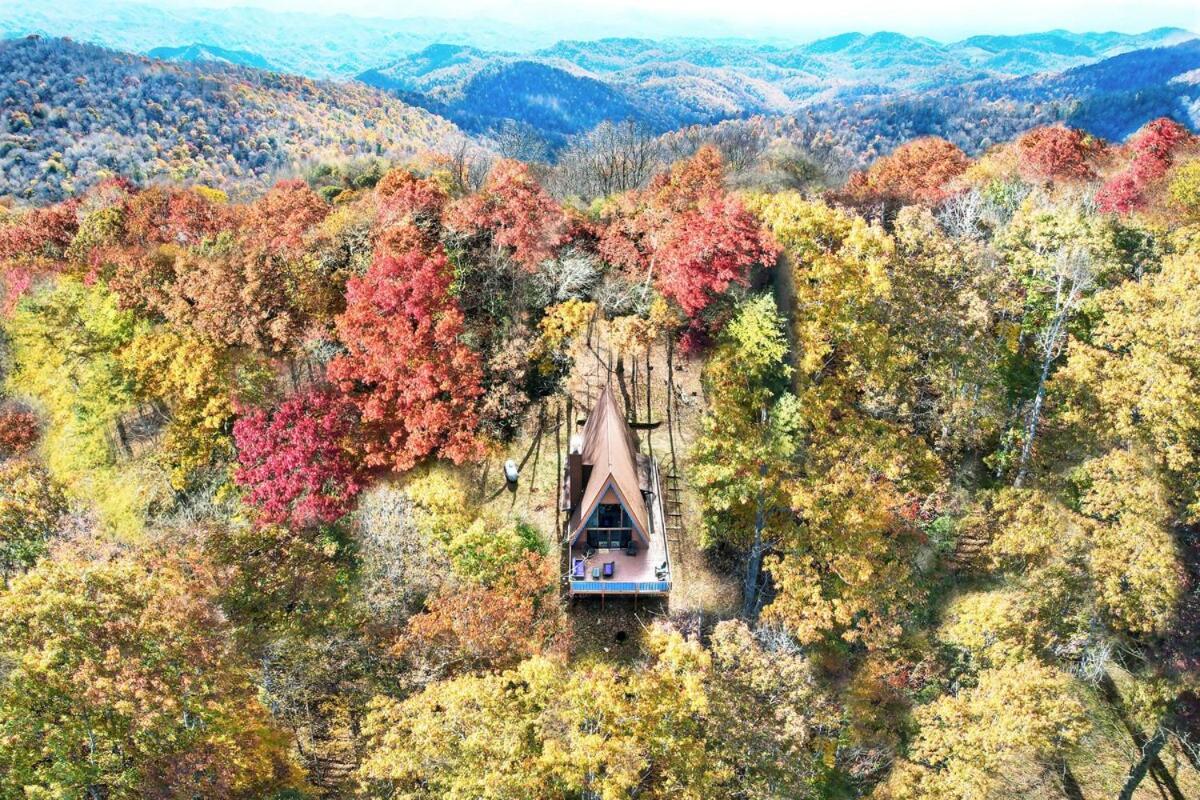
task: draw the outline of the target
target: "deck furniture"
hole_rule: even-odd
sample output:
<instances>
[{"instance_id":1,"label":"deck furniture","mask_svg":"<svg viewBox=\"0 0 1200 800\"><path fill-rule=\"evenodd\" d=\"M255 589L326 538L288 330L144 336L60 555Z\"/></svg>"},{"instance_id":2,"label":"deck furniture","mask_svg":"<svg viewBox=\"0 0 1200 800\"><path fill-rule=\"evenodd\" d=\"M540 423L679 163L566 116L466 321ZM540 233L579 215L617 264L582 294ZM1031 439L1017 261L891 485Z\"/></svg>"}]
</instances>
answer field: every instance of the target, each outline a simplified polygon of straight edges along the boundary
<instances>
[{"instance_id":1,"label":"deck furniture","mask_svg":"<svg viewBox=\"0 0 1200 800\"><path fill-rule=\"evenodd\" d=\"M612 578L614 574L615 568L615 561L604 562L603 569L603 578Z\"/></svg>"},{"instance_id":2,"label":"deck furniture","mask_svg":"<svg viewBox=\"0 0 1200 800\"><path fill-rule=\"evenodd\" d=\"M636 541L631 540L625 550L626 555L633 557L637 555L638 549Z\"/></svg>"},{"instance_id":3,"label":"deck furniture","mask_svg":"<svg viewBox=\"0 0 1200 800\"><path fill-rule=\"evenodd\" d=\"M576 558L573 562L572 577L577 580L581 580L585 578L586 574L586 564L584 559L580 558Z\"/></svg>"},{"instance_id":4,"label":"deck furniture","mask_svg":"<svg viewBox=\"0 0 1200 800\"><path fill-rule=\"evenodd\" d=\"M592 580L599 580L601 573L601 568L598 566L593 566L591 573Z\"/></svg>"}]
</instances>

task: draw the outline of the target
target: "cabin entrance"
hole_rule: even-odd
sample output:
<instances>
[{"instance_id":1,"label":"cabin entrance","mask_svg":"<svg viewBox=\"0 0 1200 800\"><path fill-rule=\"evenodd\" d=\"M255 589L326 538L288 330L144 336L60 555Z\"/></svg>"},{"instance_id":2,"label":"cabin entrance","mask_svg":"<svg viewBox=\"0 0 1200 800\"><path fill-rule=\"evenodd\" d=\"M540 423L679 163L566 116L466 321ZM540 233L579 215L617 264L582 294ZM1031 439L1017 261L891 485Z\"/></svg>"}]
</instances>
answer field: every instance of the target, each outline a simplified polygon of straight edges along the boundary
<instances>
[{"instance_id":1,"label":"cabin entrance","mask_svg":"<svg viewBox=\"0 0 1200 800\"><path fill-rule=\"evenodd\" d=\"M630 544L632 536L632 521L620 503L603 503L598 505L587 528L587 542L589 547L599 550L616 549L626 549Z\"/></svg>"}]
</instances>

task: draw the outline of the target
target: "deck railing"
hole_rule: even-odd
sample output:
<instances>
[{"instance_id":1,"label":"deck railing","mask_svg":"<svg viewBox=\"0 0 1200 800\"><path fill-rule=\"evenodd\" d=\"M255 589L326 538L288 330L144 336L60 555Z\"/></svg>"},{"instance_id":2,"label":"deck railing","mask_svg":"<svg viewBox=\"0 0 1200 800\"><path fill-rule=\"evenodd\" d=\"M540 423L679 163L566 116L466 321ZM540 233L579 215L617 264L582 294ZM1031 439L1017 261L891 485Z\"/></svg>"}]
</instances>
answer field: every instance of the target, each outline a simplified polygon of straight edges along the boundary
<instances>
[{"instance_id":1,"label":"deck railing","mask_svg":"<svg viewBox=\"0 0 1200 800\"><path fill-rule=\"evenodd\" d=\"M569 590L573 593L636 594L666 594L670 592L671 585L670 581L629 582L608 580L597 581L585 580L571 580Z\"/></svg>"}]
</instances>

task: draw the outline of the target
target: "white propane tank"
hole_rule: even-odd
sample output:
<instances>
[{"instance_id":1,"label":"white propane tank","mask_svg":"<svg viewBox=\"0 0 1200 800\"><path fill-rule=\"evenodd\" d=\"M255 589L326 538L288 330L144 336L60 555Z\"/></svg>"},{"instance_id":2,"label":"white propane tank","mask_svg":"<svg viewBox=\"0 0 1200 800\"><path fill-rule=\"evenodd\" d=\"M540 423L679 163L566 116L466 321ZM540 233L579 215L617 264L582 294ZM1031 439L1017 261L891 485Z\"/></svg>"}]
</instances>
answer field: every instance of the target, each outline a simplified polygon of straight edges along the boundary
<instances>
[{"instance_id":1,"label":"white propane tank","mask_svg":"<svg viewBox=\"0 0 1200 800\"><path fill-rule=\"evenodd\" d=\"M509 483L516 483L518 479L519 473L518 467L515 461L509 458L504 465L504 472L506 479Z\"/></svg>"}]
</instances>

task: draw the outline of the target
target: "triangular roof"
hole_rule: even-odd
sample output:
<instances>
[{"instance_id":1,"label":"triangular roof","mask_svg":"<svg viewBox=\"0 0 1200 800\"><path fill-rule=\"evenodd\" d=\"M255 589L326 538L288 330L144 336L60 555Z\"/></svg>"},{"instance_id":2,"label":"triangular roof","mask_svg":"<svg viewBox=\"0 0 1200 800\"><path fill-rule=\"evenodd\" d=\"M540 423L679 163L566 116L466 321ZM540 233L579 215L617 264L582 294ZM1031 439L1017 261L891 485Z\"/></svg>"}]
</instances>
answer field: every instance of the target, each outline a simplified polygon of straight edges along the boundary
<instances>
[{"instance_id":1,"label":"triangular roof","mask_svg":"<svg viewBox=\"0 0 1200 800\"><path fill-rule=\"evenodd\" d=\"M632 434L613 397L611 385L607 385L602 391L585 424L582 435L582 460L591 470L578 507L572 510L570 539L573 544L581 529L609 488L613 490L632 519L635 527L644 542L649 543L649 530L648 513L638 478L636 450Z\"/></svg>"}]
</instances>

